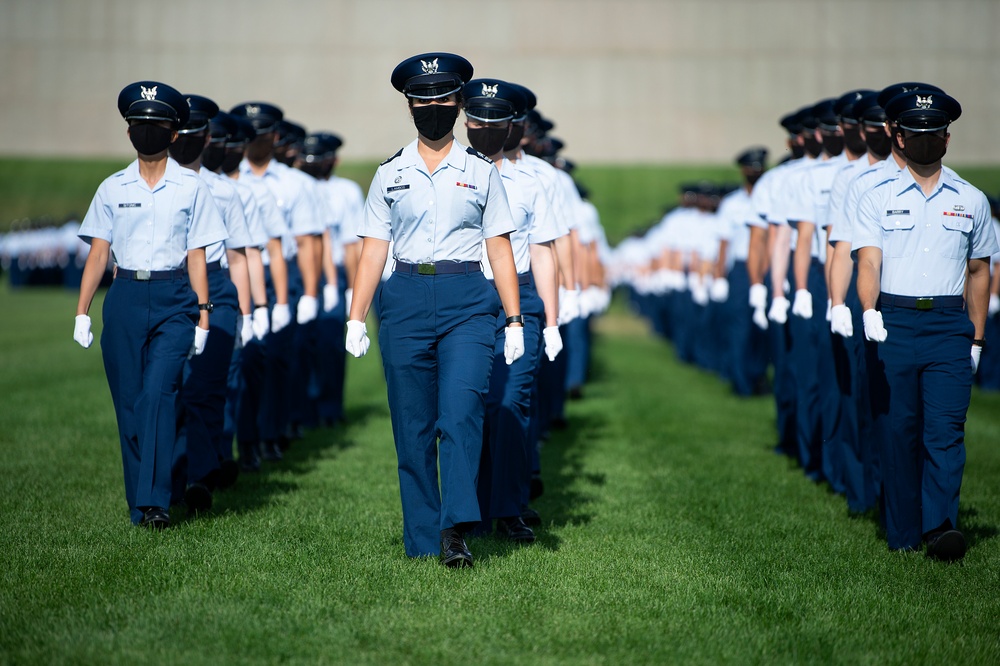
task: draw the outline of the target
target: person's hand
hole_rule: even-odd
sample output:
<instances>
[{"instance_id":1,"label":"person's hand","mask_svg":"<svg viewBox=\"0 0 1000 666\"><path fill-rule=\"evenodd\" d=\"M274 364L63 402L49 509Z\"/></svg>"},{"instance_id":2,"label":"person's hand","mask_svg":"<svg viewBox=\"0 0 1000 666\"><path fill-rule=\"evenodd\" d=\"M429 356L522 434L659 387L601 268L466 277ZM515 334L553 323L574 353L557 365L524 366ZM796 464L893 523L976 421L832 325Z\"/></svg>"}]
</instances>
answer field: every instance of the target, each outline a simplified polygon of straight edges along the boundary
<instances>
[{"instance_id":1,"label":"person's hand","mask_svg":"<svg viewBox=\"0 0 1000 666\"><path fill-rule=\"evenodd\" d=\"M791 303L783 296L777 296L773 298L771 306L768 313L768 319L779 324L785 324L787 321L787 313Z\"/></svg>"},{"instance_id":2,"label":"person's hand","mask_svg":"<svg viewBox=\"0 0 1000 666\"><path fill-rule=\"evenodd\" d=\"M792 308L792 314L803 319L811 319L813 315L813 306L811 293L805 289L800 289L795 292L794 301Z\"/></svg>"},{"instance_id":3,"label":"person's hand","mask_svg":"<svg viewBox=\"0 0 1000 666\"><path fill-rule=\"evenodd\" d=\"M971 350L971 367L972 373L974 376L977 372L980 361L982 350L982 346L976 345L972 345Z\"/></svg>"},{"instance_id":4,"label":"person's hand","mask_svg":"<svg viewBox=\"0 0 1000 666\"><path fill-rule=\"evenodd\" d=\"M240 331L237 339L241 348L246 346L254 337L253 320L253 315L241 315L240 320Z\"/></svg>"},{"instance_id":5,"label":"person's hand","mask_svg":"<svg viewBox=\"0 0 1000 666\"><path fill-rule=\"evenodd\" d=\"M324 312L329 312L336 308L339 303L340 298L339 291L336 285L326 284L323 288L323 308Z\"/></svg>"},{"instance_id":6,"label":"person's hand","mask_svg":"<svg viewBox=\"0 0 1000 666\"><path fill-rule=\"evenodd\" d=\"M346 350L356 358L360 358L366 354L370 346L370 341L367 334L366 323L356 320L348 320L345 341Z\"/></svg>"},{"instance_id":7,"label":"person's hand","mask_svg":"<svg viewBox=\"0 0 1000 666\"><path fill-rule=\"evenodd\" d=\"M542 332L543 336L545 353L551 363L555 359L563 348L563 342L557 325L543 328Z\"/></svg>"},{"instance_id":8,"label":"person's hand","mask_svg":"<svg viewBox=\"0 0 1000 666\"><path fill-rule=\"evenodd\" d=\"M316 318L318 311L318 301L315 296L302 295L299 300L297 306L296 320L298 324L306 324L312 321Z\"/></svg>"},{"instance_id":9,"label":"person's hand","mask_svg":"<svg viewBox=\"0 0 1000 666\"><path fill-rule=\"evenodd\" d=\"M505 335L504 354L507 365L510 365L524 354L525 349L524 340L524 330L522 326L507 326L505 330Z\"/></svg>"},{"instance_id":10,"label":"person's hand","mask_svg":"<svg viewBox=\"0 0 1000 666\"><path fill-rule=\"evenodd\" d=\"M77 315L75 319L74 340L80 344L83 348L87 349L92 345L94 337L91 331L91 327L92 323L91 318L85 314L83 315Z\"/></svg>"},{"instance_id":11,"label":"person's hand","mask_svg":"<svg viewBox=\"0 0 1000 666\"><path fill-rule=\"evenodd\" d=\"M285 304L276 304L271 314L271 332L276 334L291 323L291 316L289 304Z\"/></svg>"},{"instance_id":12,"label":"person's hand","mask_svg":"<svg viewBox=\"0 0 1000 666\"><path fill-rule=\"evenodd\" d=\"M863 312L863 321L866 340L882 343L887 339L887 332L884 326L882 315L878 310L870 309Z\"/></svg>"},{"instance_id":13,"label":"person's hand","mask_svg":"<svg viewBox=\"0 0 1000 666\"><path fill-rule=\"evenodd\" d=\"M853 336L853 323L851 311L846 304L840 304L831 307L831 313L830 324L831 332L846 338Z\"/></svg>"},{"instance_id":14,"label":"person's hand","mask_svg":"<svg viewBox=\"0 0 1000 666\"><path fill-rule=\"evenodd\" d=\"M722 303L728 301L729 289L729 284L727 278L716 278L712 283L709 293L710 298L713 302Z\"/></svg>"},{"instance_id":15,"label":"person's hand","mask_svg":"<svg viewBox=\"0 0 1000 666\"><path fill-rule=\"evenodd\" d=\"M254 309L252 316L252 324L254 337L260 342L270 329L269 313L267 306L259 306Z\"/></svg>"},{"instance_id":16,"label":"person's hand","mask_svg":"<svg viewBox=\"0 0 1000 666\"><path fill-rule=\"evenodd\" d=\"M576 289L565 289L560 286L559 295L559 313L558 320L560 325L564 325L581 316L580 301L580 290Z\"/></svg>"},{"instance_id":17,"label":"person's hand","mask_svg":"<svg viewBox=\"0 0 1000 666\"><path fill-rule=\"evenodd\" d=\"M189 354L189 358L202 354L205 348L209 334L209 330L196 326L194 333L194 339Z\"/></svg>"}]
</instances>

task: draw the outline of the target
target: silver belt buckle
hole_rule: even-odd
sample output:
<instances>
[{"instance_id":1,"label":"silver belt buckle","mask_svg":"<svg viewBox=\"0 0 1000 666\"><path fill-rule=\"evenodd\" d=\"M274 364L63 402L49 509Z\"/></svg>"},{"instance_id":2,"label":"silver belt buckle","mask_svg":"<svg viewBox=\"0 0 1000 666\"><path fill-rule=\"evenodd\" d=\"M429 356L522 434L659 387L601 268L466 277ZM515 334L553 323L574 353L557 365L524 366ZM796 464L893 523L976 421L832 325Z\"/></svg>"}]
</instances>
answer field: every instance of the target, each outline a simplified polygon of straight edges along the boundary
<instances>
[{"instance_id":1,"label":"silver belt buckle","mask_svg":"<svg viewBox=\"0 0 1000 666\"><path fill-rule=\"evenodd\" d=\"M151 277L151 272L148 270L140 269L135 271L135 279L139 281L149 281Z\"/></svg>"},{"instance_id":2,"label":"silver belt buckle","mask_svg":"<svg viewBox=\"0 0 1000 666\"><path fill-rule=\"evenodd\" d=\"M929 310L933 309L933 298L927 297L917 297L916 300L916 310Z\"/></svg>"}]
</instances>

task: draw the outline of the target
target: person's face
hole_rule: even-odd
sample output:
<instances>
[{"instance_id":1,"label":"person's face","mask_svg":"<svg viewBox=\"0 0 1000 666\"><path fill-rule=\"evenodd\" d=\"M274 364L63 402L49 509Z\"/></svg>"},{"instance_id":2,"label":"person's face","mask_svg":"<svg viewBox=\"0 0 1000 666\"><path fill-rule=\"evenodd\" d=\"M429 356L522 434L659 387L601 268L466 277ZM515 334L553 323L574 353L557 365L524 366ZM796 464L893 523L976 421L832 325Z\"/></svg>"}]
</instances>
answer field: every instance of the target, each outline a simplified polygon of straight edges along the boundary
<instances>
[{"instance_id":1,"label":"person's face","mask_svg":"<svg viewBox=\"0 0 1000 666\"><path fill-rule=\"evenodd\" d=\"M486 128L508 130L511 124L509 120L487 122L479 120L467 118L465 124L468 129L484 129Z\"/></svg>"},{"instance_id":2,"label":"person's face","mask_svg":"<svg viewBox=\"0 0 1000 666\"><path fill-rule=\"evenodd\" d=\"M453 93L445 96L432 99L422 99L410 98L411 105L413 108L438 104L448 106L453 106L457 104L457 94Z\"/></svg>"}]
</instances>

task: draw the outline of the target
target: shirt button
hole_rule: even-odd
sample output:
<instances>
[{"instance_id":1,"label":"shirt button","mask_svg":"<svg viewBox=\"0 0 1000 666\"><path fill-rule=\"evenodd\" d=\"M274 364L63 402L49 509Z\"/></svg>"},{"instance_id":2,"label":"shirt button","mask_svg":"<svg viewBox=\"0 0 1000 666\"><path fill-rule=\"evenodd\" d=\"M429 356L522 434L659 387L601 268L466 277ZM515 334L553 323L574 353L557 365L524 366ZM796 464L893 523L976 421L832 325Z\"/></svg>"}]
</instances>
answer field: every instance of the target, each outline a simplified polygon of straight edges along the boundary
<instances>
[{"instance_id":1,"label":"shirt button","mask_svg":"<svg viewBox=\"0 0 1000 666\"><path fill-rule=\"evenodd\" d=\"M931 224L926 224L927 229L928 228L931 227Z\"/></svg>"},{"instance_id":2,"label":"shirt button","mask_svg":"<svg viewBox=\"0 0 1000 666\"><path fill-rule=\"evenodd\" d=\"M929 250L929 248L924 248L924 252L928 252Z\"/></svg>"},{"instance_id":3,"label":"shirt button","mask_svg":"<svg viewBox=\"0 0 1000 666\"><path fill-rule=\"evenodd\" d=\"M427 242L432 242L432 239L431 238L427 238Z\"/></svg>"}]
</instances>

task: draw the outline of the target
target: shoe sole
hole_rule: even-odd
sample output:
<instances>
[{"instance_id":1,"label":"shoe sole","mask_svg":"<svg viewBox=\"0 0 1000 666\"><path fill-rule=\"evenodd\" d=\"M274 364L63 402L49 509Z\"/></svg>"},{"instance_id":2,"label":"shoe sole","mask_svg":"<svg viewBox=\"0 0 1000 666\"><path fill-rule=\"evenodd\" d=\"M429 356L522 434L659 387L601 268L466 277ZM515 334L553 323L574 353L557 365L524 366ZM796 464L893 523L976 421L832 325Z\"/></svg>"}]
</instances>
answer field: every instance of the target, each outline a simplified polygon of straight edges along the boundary
<instances>
[{"instance_id":1,"label":"shoe sole","mask_svg":"<svg viewBox=\"0 0 1000 666\"><path fill-rule=\"evenodd\" d=\"M443 565L449 568L473 568L473 561L471 557L467 557L463 555L456 555L449 558L441 560Z\"/></svg>"}]
</instances>

